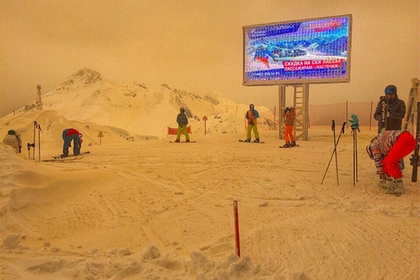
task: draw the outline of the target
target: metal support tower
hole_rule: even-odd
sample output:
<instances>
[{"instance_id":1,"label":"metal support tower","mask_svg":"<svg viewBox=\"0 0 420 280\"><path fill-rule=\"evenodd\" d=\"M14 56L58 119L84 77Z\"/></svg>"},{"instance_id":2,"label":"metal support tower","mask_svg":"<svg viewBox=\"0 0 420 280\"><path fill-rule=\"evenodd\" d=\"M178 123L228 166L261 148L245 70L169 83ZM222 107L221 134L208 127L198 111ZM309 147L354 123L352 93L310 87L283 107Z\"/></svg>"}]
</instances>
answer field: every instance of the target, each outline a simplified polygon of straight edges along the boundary
<instances>
[{"instance_id":1,"label":"metal support tower","mask_svg":"<svg viewBox=\"0 0 420 280\"><path fill-rule=\"evenodd\" d=\"M43 106L41 98L41 85L37 85L37 98L36 105L38 110L42 110L43 108Z\"/></svg>"}]
</instances>

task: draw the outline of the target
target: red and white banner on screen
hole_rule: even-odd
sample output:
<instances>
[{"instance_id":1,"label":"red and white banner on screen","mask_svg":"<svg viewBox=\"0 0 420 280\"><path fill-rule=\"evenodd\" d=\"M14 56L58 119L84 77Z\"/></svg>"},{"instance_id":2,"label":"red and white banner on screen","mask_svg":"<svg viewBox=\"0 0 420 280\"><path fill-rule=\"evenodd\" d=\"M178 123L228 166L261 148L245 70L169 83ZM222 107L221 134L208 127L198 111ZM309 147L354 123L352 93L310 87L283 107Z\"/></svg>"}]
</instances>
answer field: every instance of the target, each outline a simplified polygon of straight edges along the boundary
<instances>
[{"instance_id":1,"label":"red and white banner on screen","mask_svg":"<svg viewBox=\"0 0 420 280\"><path fill-rule=\"evenodd\" d=\"M282 61L285 72L286 71L307 70L323 69L330 68L337 68L341 67L342 63L343 63L344 59L329 59L325 60L308 60L286 61Z\"/></svg>"}]
</instances>

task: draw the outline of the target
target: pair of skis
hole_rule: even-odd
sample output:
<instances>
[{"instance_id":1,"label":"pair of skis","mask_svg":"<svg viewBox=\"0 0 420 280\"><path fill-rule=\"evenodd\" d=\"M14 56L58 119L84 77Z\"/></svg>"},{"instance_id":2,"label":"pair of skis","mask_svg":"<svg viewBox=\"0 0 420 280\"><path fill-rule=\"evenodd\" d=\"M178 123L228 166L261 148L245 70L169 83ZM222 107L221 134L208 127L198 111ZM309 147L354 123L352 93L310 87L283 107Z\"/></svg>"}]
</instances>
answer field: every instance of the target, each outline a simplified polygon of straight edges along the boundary
<instances>
[{"instance_id":1,"label":"pair of skis","mask_svg":"<svg viewBox=\"0 0 420 280\"><path fill-rule=\"evenodd\" d=\"M35 120L34 123L34 130L33 139L33 143L27 143L28 155L29 158L31 158L30 153L32 147L33 149L33 155L32 157L35 161L36 147L37 146L38 146L38 157L40 162L41 158L41 154L40 139L40 134L42 131L40 124L38 124ZM38 145L37 144L36 146L36 142L37 137L35 136L38 136ZM38 129L38 135L36 132Z\"/></svg>"},{"instance_id":2,"label":"pair of skis","mask_svg":"<svg viewBox=\"0 0 420 280\"><path fill-rule=\"evenodd\" d=\"M413 167L412 172L411 182L417 182L418 173L418 169L420 165L420 102L418 102L417 105L417 119L416 134L416 138L417 144L413 154L411 158L410 159L410 163Z\"/></svg>"},{"instance_id":3,"label":"pair of skis","mask_svg":"<svg viewBox=\"0 0 420 280\"><path fill-rule=\"evenodd\" d=\"M85 151L87 152L83 152L78 155L70 155L66 157L59 156L55 156L51 159L41 160L44 162L69 162L79 160L83 158L83 155L90 154L90 151Z\"/></svg>"},{"instance_id":4,"label":"pair of skis","mask_svg":"<svg viewBox=\"0 0 420 280\"><path fill-rule=\"evenodd\" d=\"M387 119L388 101L388 97L386 96L382 96L380 97L381 111L381 122L380 127L382 132L383 131L387 130Z\"/></svg>"}]
</instances>

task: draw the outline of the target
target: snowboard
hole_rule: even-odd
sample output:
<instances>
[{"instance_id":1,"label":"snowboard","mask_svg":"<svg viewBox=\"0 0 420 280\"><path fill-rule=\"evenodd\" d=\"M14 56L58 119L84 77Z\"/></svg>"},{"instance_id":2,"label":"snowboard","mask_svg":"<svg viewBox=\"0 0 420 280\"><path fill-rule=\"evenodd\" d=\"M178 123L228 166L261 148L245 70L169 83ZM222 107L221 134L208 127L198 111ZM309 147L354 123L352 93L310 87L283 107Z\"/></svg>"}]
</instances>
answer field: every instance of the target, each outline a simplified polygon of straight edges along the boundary
<instances>
[{"instance_id":1,"label":"snowboard","mask_svg":"<svg viewBox=\"0 0 420 280\"><path fill-rule=\"evenodd\" d=\"M169 141L169 143L195 143L198 141L193 141L187 142L183 141L177 142L173 141Z\"/></svg>"},{"instance_id":2,"label":"snowboard","mask_svg":"<svg viewBox=\"0 0 420 280\"><path fill-rule=\"evenodd\" d=\"M279 148L287 148L285 149L290 148L298 147L301 145L296 145L292 147L291 146L289 147L279 146Z\"/></svg>"},{"instance_id":3,"label":"snowboard","mask_svg":"<svg viewBox=\"0 0 420 280\"><path fill-rule=\"evenodd\" d=\"M71 162L79 160L80 160L84 157L76 156L72 156L74 157L57 158L42 160L44 162Z\"/></svg>"},{"instance_id":4,"label":"snowboard","mask_svg":"<svg viewBox=\"0 0 420 280\"><path fill-rule=\"evenodd\" d=\"M418 102L417 105L417 120L416 133L415 137L417 142L417 144L411 158L410 159L410 163L413 167L412 170L412 174L411 181L413 182L417 182L418 169L420 165L420 102Z\"/></svg>"},{"instance_id":5,"label":"snowboard","mask_svg":"<svg viewBox=\"0 0 420 280\"><path fill-rule=\"evenodd\" d=\"M385 131L386 130L387 116L388 98L386 96L382 96L380 97L381 111L381 116L380 125L381 131Z\"/></svg>"},{"instance_id":6,"label":"snowboard","mask_svg":"<svg viewBox=\"0 0 420 280\"><path fill-rule=\"evenodd\" d=\"M85 151L87 152L82 152L78 155L70 155L66 157L61 157L61 155L59 156L54 156L53 159L62 159L69 158L80 157L81 155L88 154L91 152L89 151Z\"/></svg>"},{"instance_id":7,"label":"snowboard","mask_svg":"<svg viewBox=\"0 0 420 280\"><path fill-rule=\"evenodd\" d=\"M258 144L262 143L266 143L264 141L256 142L250 141L250 142L243 140L239 140L239 142L252 143Z\"/></svg>"}]
</instances>

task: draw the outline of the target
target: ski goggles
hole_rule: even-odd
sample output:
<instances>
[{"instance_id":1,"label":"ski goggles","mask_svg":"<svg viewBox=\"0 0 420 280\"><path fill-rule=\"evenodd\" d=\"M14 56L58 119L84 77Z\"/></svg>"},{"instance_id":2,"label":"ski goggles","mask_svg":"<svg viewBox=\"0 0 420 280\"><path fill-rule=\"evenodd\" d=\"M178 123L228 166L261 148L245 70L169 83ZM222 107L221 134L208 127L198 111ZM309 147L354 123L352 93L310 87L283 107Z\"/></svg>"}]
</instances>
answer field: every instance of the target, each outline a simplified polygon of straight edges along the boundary
<instances>
[{"instance_id":1,"label":"ski goggles","mask_svg":"<svg viewBox=\"0 0 420 280\"><path fill-rule=\"evenodd\" d=\"M396 94L396 92L394 88L386 88L385 90L385 94Z\"/></svg>"}]
</instances>

